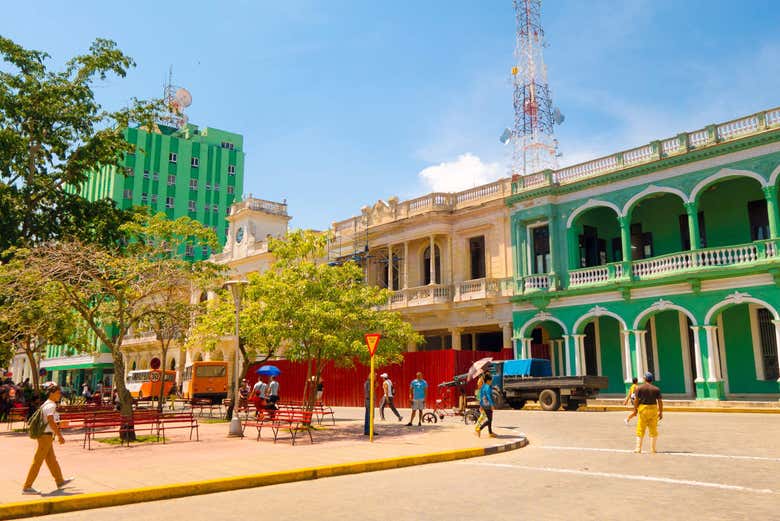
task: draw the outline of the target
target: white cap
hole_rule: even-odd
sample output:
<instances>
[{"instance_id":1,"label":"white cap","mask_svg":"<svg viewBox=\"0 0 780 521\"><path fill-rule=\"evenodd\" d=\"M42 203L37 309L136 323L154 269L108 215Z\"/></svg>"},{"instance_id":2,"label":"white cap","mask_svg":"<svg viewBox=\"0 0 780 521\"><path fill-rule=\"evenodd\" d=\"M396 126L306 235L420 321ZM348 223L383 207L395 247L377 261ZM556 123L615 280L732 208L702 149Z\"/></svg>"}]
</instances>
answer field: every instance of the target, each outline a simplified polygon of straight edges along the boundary
<instances>
[{"instance_id":1,"label":"white cap","mask_svg":"<svg viewBox=\"0 0 780 521\"><path fill-rule=\"evenodd\" d=\"M382 378L388 378L388 374L387 373L383 373L379 376Z\"/></svg>"}]
</instances>

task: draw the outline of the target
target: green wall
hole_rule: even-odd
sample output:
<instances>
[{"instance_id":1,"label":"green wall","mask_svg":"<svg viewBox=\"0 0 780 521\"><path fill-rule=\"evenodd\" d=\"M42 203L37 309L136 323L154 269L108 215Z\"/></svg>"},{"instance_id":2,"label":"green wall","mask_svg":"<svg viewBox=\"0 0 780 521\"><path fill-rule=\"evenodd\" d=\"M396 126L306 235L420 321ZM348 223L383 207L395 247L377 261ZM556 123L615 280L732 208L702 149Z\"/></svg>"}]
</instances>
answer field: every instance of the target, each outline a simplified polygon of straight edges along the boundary
<instances>
[{"instance_id":1,"label":"green wall","mask_svg":"<svg viewBox=\"0 0 780 521\"><path fill-rule=\"evenodd\" d=\"M657 338L660 378L657 383L664 393L675 394L682 394L686 393L685 384L685 375L680 332L679 315L677 311L665 311L655 315L655 330Z\"/></svg>"},{"instance_id":2,"label":"green wall","mask_svg":"<svg viewBox=\"0 0 780 521\"><path fill-rule=\"evenodd\" d=\"M679 215L686 214L682 201L677 195L665 194L663 196L644 199L633 209L631 216L631 223L641 223L643 233L652 232L653 255L657 256L682 251L682 246L679 223Z\"/></svg>"},{"instance_id":3,"label":"green wall","mask_svg":"<svg viewBox=\"0 0 780 521\"><path fill-rule=\"evenodd\" d=\"M620 239L620 229L617 216L613 209L606 207L597 207L586 211L579 215L575 220L572 230L578 235L583 234L584 226L590 226L597 229L598 238L605 240L607 253L607 262L613 262L619 259L613 258L612 244L612 240L616 238ZM579 264L574 268L580 268Z\"/></svg>"},{"instance_id":4,"label":"green wall","mask_svg":"<svg viewBox=\"0 0 780 521\"><path fill-rule=\"evenodd\" d=\"M609 317L598 317L599 322L600 344L602 367L602 375L608 377L609 381L609 387L603 392L613 394L625 394L625 388L622 364L622 351L620 329L620 324L616 319Z\"/></svg>"},{"instance_id":5,"label":"green wall","mask_svg":"<svg viewBox=\"0 0 780 521\"><path fill-rule=\"evenodd\" d=\"M726 362L729 380L729 390L732 394L755 393L765 393L770 394L778 392L778 383L774 381L757 381L756 375L749 314L749 308L747 304L743 304L726 309L723 314L724 341L726 354Z\"/></svg>"},{"instance_id":6,"label":"green wall","mask_svg":"<svg viewBox=\"0 0 780 521\"><path fill-rule=\"evenodd\" d=\"M764 195L757 181L743 178L724 181L708 188L699 198L699 208L704 214L707 247L717 247L730 245L743 244L751 242L747 202L753 200L764 199Z\"/></svg>"}]
</instances>

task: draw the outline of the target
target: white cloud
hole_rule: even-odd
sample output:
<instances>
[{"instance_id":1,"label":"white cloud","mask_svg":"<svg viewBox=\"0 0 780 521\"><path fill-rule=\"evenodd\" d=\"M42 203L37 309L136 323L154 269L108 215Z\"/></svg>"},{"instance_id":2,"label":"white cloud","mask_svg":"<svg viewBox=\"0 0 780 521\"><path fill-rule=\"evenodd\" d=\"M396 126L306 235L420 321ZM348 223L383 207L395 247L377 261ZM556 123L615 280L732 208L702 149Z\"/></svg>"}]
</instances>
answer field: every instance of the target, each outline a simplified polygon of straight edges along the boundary
<instances>
[{"instance_id":1,"label":"white cloud","mask_svg":"<svg viewBox=\"0 0 780 521\"><path fill-rule=\"evenodd\" d=\"M445 162L421 170L418 175L431 191L440 192L453 192L467 189L476 186L494 181L502 176L503 170L499 162L485 163L477 156L471 153L466 153L459 156L455 161Z\"/></svg>"}]
</instances>

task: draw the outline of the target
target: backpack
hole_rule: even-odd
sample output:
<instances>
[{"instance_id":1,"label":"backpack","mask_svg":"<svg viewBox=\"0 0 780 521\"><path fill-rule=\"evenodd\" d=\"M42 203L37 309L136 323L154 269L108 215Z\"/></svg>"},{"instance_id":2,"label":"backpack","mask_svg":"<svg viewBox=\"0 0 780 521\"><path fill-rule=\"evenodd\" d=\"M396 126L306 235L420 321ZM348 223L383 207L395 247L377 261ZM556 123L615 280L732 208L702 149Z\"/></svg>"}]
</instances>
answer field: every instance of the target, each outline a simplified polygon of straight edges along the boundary
<instances>
[{"instance_id":1,"label":"backpack","mask_svg":"<svg viewBox=\"0 0 780 521\"><path fill-rule=\"evenodd\" d=\"M29 437L33 439L37 439L43 435L45 431L47 423L44 418L40 406L32 415L29 420L28 424L29 428Z\"/></svg>"}]
</instances>

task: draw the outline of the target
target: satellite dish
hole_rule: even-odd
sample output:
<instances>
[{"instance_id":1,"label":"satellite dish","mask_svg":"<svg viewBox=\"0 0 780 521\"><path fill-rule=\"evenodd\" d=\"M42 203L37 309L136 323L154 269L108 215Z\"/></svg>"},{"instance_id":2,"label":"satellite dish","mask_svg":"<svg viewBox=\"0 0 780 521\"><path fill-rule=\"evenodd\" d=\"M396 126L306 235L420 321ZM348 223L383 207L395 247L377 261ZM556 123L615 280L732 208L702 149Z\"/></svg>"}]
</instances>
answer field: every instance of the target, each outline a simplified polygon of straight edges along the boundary
<instances>
[{"instance_id":1,"label":"satellite dish","mask_svg":"<svg viewBox=\"0 0 780 521\"><path fill-rule=\"evenodd\" d=\"M565 121L565 117L562 113L558 107L555 107L553 113L553 119L555 123L556 124L560 125L561 124Z\"/></svg>"},{"instance_id":2,"label":"satellite dish","mask_svg":"<svg viewBox=\"0 0 780 521\"><path fill-rule=\"evenodd\" d=\"M502 144L506 144L511 138L512 134L512 132L509 128L505 128L499 139Z\"/></svg>"},{"instance_id":3,"label":"satellite dish","mask_svg":"<svg viewBox=\"0 0 780 521\"><path fill-rule=\"evenodd\" d=\"M190 106L192 102L192 96L190 92L186 89L182 88L178 88L176 91L174 96L176 100L183 109Z\"/></svg>"}]
</instances>

